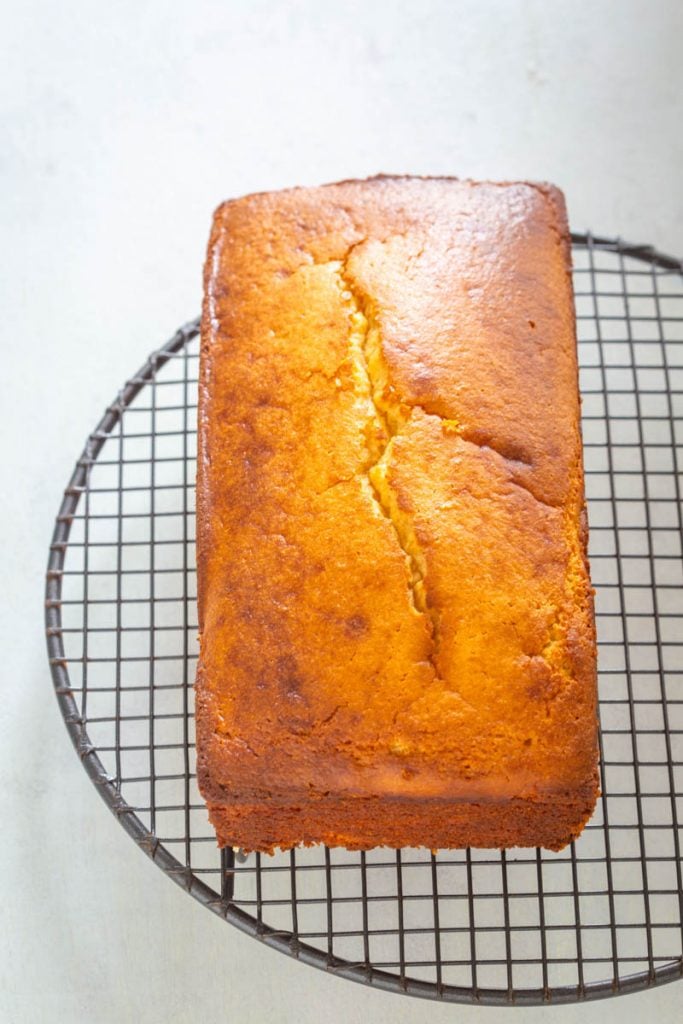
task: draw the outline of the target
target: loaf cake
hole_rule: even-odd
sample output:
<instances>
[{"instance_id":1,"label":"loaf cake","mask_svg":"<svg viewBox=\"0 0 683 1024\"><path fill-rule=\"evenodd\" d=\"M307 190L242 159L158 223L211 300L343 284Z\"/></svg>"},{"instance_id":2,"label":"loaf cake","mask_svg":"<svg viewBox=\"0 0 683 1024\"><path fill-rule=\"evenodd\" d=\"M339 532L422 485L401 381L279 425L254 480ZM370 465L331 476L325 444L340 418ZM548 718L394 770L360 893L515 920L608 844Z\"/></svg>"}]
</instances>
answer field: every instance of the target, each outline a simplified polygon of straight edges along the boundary
<instances>
[{"instance_id":1,"label":"loaf cake","mask_svg":"<svg viewBox=\"0 0 683 1024\"><path fill-rule=\"evenodd\" d=\"M570 246L563 196L552 185L384 177L255 195L224 203L215 213L206 262L201 342L197 503L200 658L196 684L197 776L220 845L262 851L318 843L357 849L412 846L431 848L541 846L557 851L577 836L594 808L597 792L596 655L592 594L588 573Z\"/></svg>"}]
</instances>

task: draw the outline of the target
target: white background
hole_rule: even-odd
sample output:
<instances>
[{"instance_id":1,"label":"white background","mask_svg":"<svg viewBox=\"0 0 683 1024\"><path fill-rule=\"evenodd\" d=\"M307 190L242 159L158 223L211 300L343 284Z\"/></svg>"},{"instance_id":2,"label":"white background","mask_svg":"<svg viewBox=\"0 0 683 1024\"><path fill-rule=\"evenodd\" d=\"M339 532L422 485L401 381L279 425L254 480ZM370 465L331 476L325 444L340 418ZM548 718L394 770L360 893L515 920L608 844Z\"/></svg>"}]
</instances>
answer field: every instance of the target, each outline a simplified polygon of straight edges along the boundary
<instances>
[{"instance_id":1,"label":"white background","mask_svg":"<svg viewBox=\"0 0 683 1024\"><path fill-rule=\"evenodd\" d=\"M301 1022L511 1021L511 1015L550 1023L681 1020L683 984L589 1006L517 1011L436 1005L367 990L295 963L227 927L168 881L136 848L106 809L75 758L52 695L42 636L42 576L59 496L86 435L120 385L174 329L199 311L201 267L212 209L221 199L250 191L391 171L555 180L567 193L572 226L654 243L665 251L683 254L683 5L677 0L547 0L242 2L113 0L109 3L25 0L5 7L0 66L2 255L0 314L3 329L2 628L0 915L0 1018L1 1022Z\"/></svg>"}]
</instances>

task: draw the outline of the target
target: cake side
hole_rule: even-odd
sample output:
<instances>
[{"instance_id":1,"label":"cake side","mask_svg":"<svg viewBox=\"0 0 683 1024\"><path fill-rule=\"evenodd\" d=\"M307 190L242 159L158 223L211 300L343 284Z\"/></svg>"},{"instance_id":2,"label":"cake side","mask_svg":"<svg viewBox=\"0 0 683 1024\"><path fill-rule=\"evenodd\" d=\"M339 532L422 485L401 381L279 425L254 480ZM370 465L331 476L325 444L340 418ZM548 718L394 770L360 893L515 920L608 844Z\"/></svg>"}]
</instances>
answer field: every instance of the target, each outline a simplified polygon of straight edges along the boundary
<instances>
[{"instance_id":1,"label":"cake side","mask_svg":"<svg viewBox=\"0 0 683 1024\"><path fill-rule=\"evenodd\" d=\"M262 807L284 823L282 808L297 804L310 819L298 840L284 830L277 845L264 837L261 848L313 840L316 813L323 838L324 800L363 821L363 801L404 808L395 829L385 828L388 845L402 845L399 821L423 820L425 846L477 844L474 834L436 836L427 801L481 803L494 826L509 801L563 807L567 842L588 816L597 791L595 649L590 586L586 566L576 356L566 220L560 194L545 185L479 185L448 180L381 179L250 197L222 206L216 215L206 268L199 420L198 541L201 659L197 689L198 777L223 842L246 846L240 827L255 840ZM487 846L496 829L477 833Z\"/></svg>"},{"instance_id":2,"label":"cake side","mask_svg":"<svg viewBox=\"0 0 683 1024\"><path fill-rule=\"evenodd\" d=\"M331 847L343 846L348 849L366 850L381 846L396 848L426 846L431 849L534 847L540 845L554 851L560 850L579 835L595 804L595 789L589 785L583 789L539 800L515 798L494 803L440 799L428 801L403 800L392 797L367 797L360 799L332 796L306 801L276 804L271 801L261 803L209 804L209 815L220 845L238 847L247 851L273 852L276 847L286 849L299 845L324 844Z\"/></svg>"}]
</instances>

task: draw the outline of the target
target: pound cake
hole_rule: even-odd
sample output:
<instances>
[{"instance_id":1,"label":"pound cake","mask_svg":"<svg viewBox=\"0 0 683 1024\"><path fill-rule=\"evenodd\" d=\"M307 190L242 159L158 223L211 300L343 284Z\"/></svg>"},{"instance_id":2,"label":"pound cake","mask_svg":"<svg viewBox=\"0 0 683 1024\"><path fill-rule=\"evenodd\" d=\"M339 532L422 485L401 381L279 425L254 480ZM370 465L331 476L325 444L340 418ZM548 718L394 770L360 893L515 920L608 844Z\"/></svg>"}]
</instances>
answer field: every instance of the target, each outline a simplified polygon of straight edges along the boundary
<instances>
[{"instance_id":1,"label":"pound cake","mask_svg":"<svg viewBox=\"0 0 683 1024\"><path fill-rule=\"evenodd\" d=\"M597 792L596 654L592 594L588 573L575 331L568 230L562 193L549 185L383 177L255 195L224 203L215 214L206 263L201 343L197 509L201 652L196 685L197 778L220 844L260 851L317 843L349 848L423 846L427 848L541 846L557 851L577 836L594 808Z\"/></svg>"}]
</instances>

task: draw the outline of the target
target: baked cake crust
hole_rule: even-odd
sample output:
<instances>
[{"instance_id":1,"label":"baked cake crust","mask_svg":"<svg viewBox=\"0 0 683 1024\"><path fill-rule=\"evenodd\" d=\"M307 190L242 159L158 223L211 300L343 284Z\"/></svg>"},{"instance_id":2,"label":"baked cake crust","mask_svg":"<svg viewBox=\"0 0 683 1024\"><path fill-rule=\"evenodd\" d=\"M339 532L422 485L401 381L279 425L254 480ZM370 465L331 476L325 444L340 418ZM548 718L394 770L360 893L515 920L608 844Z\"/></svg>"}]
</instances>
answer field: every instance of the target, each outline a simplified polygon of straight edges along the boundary
<instances>
[{"instance_id":1,"label":"baked cake crust","mask_svg":"<svg viewBox=\"0 0 683 1024\"><path fill-rule=\"evenodd\" d=\"M548 185L382 177L255 195L222 204L215 214L205 269L200 378L197 503L200 658L196 688L198 780L221 844L265 851L314 841L360 849L380 845L438 847L541 845L558 850L580 832L597 796L596 649L588 568L569 236L562 193Z\"/></svg>"}]
</instances>

